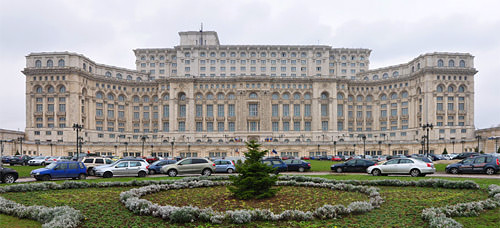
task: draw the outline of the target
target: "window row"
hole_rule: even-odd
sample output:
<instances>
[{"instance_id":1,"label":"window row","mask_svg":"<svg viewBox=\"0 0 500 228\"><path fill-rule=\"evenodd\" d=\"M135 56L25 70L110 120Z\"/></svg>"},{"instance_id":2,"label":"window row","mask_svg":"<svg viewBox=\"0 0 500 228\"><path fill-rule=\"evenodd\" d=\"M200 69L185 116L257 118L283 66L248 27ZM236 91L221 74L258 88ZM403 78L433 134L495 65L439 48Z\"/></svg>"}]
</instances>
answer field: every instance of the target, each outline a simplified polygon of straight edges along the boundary
<instances>
[{"instance_id":1,"label":"window row","mask_svg":"<svg viewBox=\"0 0 500 228\"><path fill-rule=\"evenodd\" d=\"M54 65L53 60L50 59L46 61L46 65L44 66L49 67L54 67ZM37 68L41 68L42 66L42 61L40 60L36 60L35 63L35 67ZM60 59L57 66L60 67L64 67L65 65L65 60L61 59Z\"/></svg>"}]
</instances>

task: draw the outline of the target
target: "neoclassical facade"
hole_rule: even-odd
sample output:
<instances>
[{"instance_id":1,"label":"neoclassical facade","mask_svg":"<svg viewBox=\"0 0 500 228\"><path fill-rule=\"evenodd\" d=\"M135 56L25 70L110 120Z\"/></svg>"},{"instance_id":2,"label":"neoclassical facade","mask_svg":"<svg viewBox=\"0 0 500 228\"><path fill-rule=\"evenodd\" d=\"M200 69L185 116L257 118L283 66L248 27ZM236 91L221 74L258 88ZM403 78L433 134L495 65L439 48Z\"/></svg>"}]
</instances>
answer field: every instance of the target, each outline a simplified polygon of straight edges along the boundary
<instances>
[{"instance_id":1,"label":"neoclassical facade","mask_svg":"<svg viewBox=\"0 0 500 228\"><path fill-rule=\"evenodd\" d=\"M67 155L75 152L76 133L71 126L75 123L83 125L83 150L102 154L141 155L188 156L235 156L244 150L244 142L251 139L258 140L268 149L274 149L281 155L299 156L325 154L403 154L422 153L421 139L425 134L420 125L429 123L435 126L429 133L431 151L438 153L451 142L460 143L465 151L474 148L474 75L478 72L474 67L473 56L467 53L433 53L423 54L406 63L377 69L369 69L370 49L338 48L322 45L221 45L217 33L212 31L180 32L180 44L172 48L135 49L136 71L97 63L80 54L65 52L30 53L26 58L26 68L22 71L26 77L26 142L31 153L41 153L39 147L55 146L59 149L51 154Z\"/></svg>"}]
</instances>

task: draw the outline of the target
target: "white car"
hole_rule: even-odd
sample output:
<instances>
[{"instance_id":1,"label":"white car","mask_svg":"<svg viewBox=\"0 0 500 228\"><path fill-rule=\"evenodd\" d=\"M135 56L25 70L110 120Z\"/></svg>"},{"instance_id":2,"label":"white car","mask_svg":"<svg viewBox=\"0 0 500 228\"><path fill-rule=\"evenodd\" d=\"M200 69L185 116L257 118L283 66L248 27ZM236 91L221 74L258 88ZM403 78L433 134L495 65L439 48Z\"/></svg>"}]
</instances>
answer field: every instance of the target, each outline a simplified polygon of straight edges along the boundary
<instances>
[{"instance_id":1,"label":"white car","mask_svg":"<svg viewBox=\"0 0 500 228\"><path fill-rule=\"evenodd\" d=\"M28 165L33 166L41 166L39 165L45 166L45 160L49 158L49 156L39 156L37 157L36 157L28 161Z\"/></svg>"},{"instance_id":2,"label":"white car","mask_svg":"<svg viewBox=\"0 0 500 228\"><path fill-rule=\"evenodd\" d=\"M411 158L394 158L380 165L374 165L367 168L367 173L371 174L374 176L393 174L408 174L413 177L424 176L428 174L433 174L436 170L433 163L428 163L417 159Z\"/></svg>"}]
</instances>

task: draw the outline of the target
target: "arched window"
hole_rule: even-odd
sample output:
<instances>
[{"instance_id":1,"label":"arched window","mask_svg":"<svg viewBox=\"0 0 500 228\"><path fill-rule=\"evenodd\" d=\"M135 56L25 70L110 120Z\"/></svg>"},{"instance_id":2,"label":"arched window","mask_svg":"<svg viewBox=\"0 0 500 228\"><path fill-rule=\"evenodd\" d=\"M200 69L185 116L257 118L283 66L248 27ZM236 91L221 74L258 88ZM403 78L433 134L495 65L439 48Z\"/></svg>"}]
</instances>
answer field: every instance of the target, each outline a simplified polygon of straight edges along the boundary
<instances>
[{"instance_id":1,"label":"arched window","mask_svg":"<svg viewBox=\"0 0 500 228\"><path fill-rule=\"evenodd\" d=\"M372 79L374 80L378 80L379 78L379 76L377 75L373 75Z\"/></svg>"},{"instance_id":2,"label":"arched window","mask_svg":"<svg viewBox=\"0 0 500 228\"><path fill-rule=\"evenodd\" d=\"M64 85L60 87L59 90L60 93L65 93L66 91L66 89Z\"/></svg>"},{"instance_id":3,"label":"arched window","mask_svg":"<svg viewBox=\"0 0 500 228\"><path fill-rule=\"evenodd\" d=\"M388 73L384 73L383 75L383 79L387 79L388 77Z\"/></svg>"},{"instance_id":4,"label":"arched window","mask_svg":"<svg viewBox=\"0 0 500 228\"><path fill-rule=\"evenodd\" d=\"M397 99L398 97L397 93L392 93L391 95L391 99Z\"/></svg>"},{"instance_id":5,"label":"arched window","mask_svg":"<svg viewBox=\"0 0 500 228\"><path fill-rule=\"evenodd\" d=\"M83 69L86 70L87 70L87 66L86 63L83 63Z\"/></svg>"},{"instance_id":6,"label":"arched window","mask_svg":"<svg viewBox=\"0 0 500 228\"><path fill-rule=\"evenodd\" d=\"M65 65L65 61L62 59L61 58L58 62L58 67L64 67Z\"/></svg>"},{"instance_id":7,"label":"arched window","mask_svg":"<svg viewBox=\"0 0 500 228\"><path fill-rule=\"evenodd\" d=\"M42 93L43 91L42 87L38 86L35 88L36 93Z\"/></svg>"},{"instance_id":8,"label":"arched window","mask_svg":"<svg viewBox=\"0 0 500 228\"><path fill-rule=\"evenodd\" d=\"M246 57L246 53L245 52L241 52L240 55L242 57Z\"/></svg>"},{"instance_id":9,"label":"arched window","mask_svg":"<svg viewBox=\"0 0 500 228\"><path fill-rule=\"evenodd\" d=\"M41 64L42 65L40 60L36 60L35 63L35 67L37 68L41 68Z\"/></svg>"},{"instance_id":10,"label":"arched window","mask_svg":"<svg viewBox=\"0 0 500 228\"><path fill-rule=\"evenodd\" d=\"M448 67L454 67L455 65L454 60L449 60Z\"/></svg>"},{"instance_id":11,"label":"arched window","mask_svg":"<svg viewBox=\"0 0 500 228\"><path fill-rule=\"evenodd\" d=\"M354 101L354 97L352 95L348 95L348 101L350 102Z\"/></svg>"},{"instance_id":12,"label":"arched window","mask_svg":"<svg viewBox=\"0 0 500 228\"><path fill-rule=\"evenodd\" d=\"M133 96L133 102L139 102L140 100L138 96Z\"/></svg>"},{"instance_id":13,"label":"arched window","mask_svg":"<svg viewBox=\"0 0 500 228\"><path fill-rule=\"evenodd\" d=\"M112 93L108 93L107 98L109 100L114 100L114 95Z\"/></svg>"},{"instance_id":14,"label":"arched window","mask_svg":"<svg viewBox=\"0 0 500 228\"><path fill-rule=\"evenodd\" d=\"M49 59L48 61L47 59L47 67L53 67L53 61Z\"/></svg>"},{"instance_id":15,"label":"arched window","mask_svg":"<svg viewBox=\"0 0 500 228\"><path fill-rule=\"evenodd\" d=\"M185 93L182 92L178 94L178 99L182 101L185 101L186 100L186 96Z\"/></svg>"},{"instance_id":16,"label":"arched window","mask_svg":"<svg viewBox=\"0 0 500 228\"><path fill-rule=\"evenodd\" d=\"M206 55L206 53L204 52L200 52L200 57L205 57Z\"/></svg>"},{"instance_id":17,"label":"arched window","mask_svg":"<svg viewBox=\"0 0 500 228\"><path fill-rule=\"evenodd\" d=\"M387 96L384 94L383 94L380 96L380 100L384 101L387 100Z\"/></svg>"},{"instance_id":18,"label":"arched window","mask_svg":"<svg viewBox=\"0 0 500 228\"><path fill-rule=\"evenodd\" d=\"M460 87L459 85L458 92L465 92L465 86L461 85Z\"/></svg>"},{"instance_id":19,"label":"arched window","mask_svg":"<svg viewBox=\"0 0 500 228\"><path fill-rule=\"evenodd\" d=\"M404 98L408 98L408 92L407 91L403 91L401 94L401 97Z\"/></svg>"},{"instance_id":20,"label":"arched window","mask_svg":"<svg viewBox=\"0 0 500 228\"><path fill-rule=\"evenodd\" d=\"M366 97L366 101L369 102L373 101L373 96L369 95Z\"/></svg>"},{"instance_id":21,"label":"arched window","mask_svg":"<svg viewBox=\"0 0 500 228\"><path fill-rule=\"evenodd\" d=\"M116 76L117 79L122 79L122 74L121 73L117 73Z\"/></svg>"},{"instance_id":22,"label":"arched window","mask_svg":"<svg viewBox=\"0 0 500 228\"><path fill-rule=\"evenodd\" d=\"M209 93L206 95L206 99L209 100L213 100L213 94Z\"/></svg>"},{"instance_id":23,"label":"arched window","mask_svg":"<svg viewBox=\"0 0 500 228\"><path fill-rule=\"evenodd\" d=\"M449 85L447 90L449 91L447 92L453 92L454 91L454 87L450 85L450 87Z\"/></svg>"},{"instance_id":24,"label":"arched window","mask_svg":"<svg viewBox=\"0 0 500 228\"><path fill-rule=\"evenodd\" d=\"M344 98L343 94L341 93L337 93L337 99L339 100L343 100Z\"/></svg>"},{"instance_id":25,"label":"arched window","mask_svg":"<svg viewBox=\"0 0 500 228\"><path fill-rule=\"evenodd\" d=\"M420 63L418 63L417 66L417 70L421 69L420 68Z\"/></svg>"},{"instance_id":26,"label":"arched window","mask_svg":"<svg viewBox=\"0 0 500 228\"><path fill-rule=\"evenodd\" d=\"M92 68L93 67L89 66L89 72L92 72Z\"/></svg>"},{"instance_id":27,"label":"arched window","mask_svg":"<svg viewBox=\"0 0 500 228\"><path fill-rule=\"evenodd\" d=\"M278 93L273 93L272 96L272 100L278 100L279 98L279 97Z\"/></svg>"},{"instance_id":28,"label":"arched window","mask_svg":"<svg viewBox=\"0 0 500 228\"><path fill-rule=\"evenodd\" d=\"M118 101L122 102L125 101L125 96L123 95L119 95L118 97Z\"/></svg>"},{"instance_id":29,"label":"arched window","mask_svg":"<svg viewBox=\"0 0 500 228\"><path fill-rule=\"evenodd\" d=\"M415 71L415 67L413 65L411 68L411 72L414 72Z\"/></svg>"},{"instance_id":30,"label":"arched window","mask_svg":"<svg viewBox=\"0 0 500 228\"><path fill-rule=\"evenodd\" d=\"M459 65L461 67L466 67L465 62L464 60L460 60Z\"/></svg>"},{"instance_id":31,"label":"arched window","mask_svg":"<svg viewBox=\"0 0 500 228\"><path fill-rule=\"evenodd\" d=\"M398 71L394 71L393 73L393 77L397 77L399 74L399 72Z\"/></svg>"},{"instance_id":32,"label":"arched window","mask_svg":"<svg viewBox=\"0 0 500 228\"><path fill-rule=\"evenodd\" d=\"M257 94L252 92L252 93L249 94L249 98L252 99L257 99L258 98Z\"/></svg>"},{"instance_id":33,"label":"arched window","mask_svg":"<svg viewBox=\"0 0 500 228\"><path fill-rule=\"evenodd\" d=\"M301 96L299 93L295 93L294 96L295 101L296 100L299 100Z\"/></svg>"},{"instance_id":34,"label":"arched window","mask_svg":"<svg viewBox=\"0 0 500 228\"><path fill-rule=\"evenodd\" d=\"M141 56L141 60L146 60L146 57L145 56Z\"/></svg>"},{"instance_id":35,"label":"arched window","mask_svg":"<svg viewBox=\"0 0 500 228\"><path fill-rule=\"evenodd\" d=\"M235 94L231 93L229 94L228 95L228 99L231 100L235 100Z\"/></svg>"},{"instance_id":36,"label":"arched window","mask_svg":"<svg viewBox=\"0 0 500 228\"><path fill-rule=\"evenodd\" d=\"M104 96L102 92L97 92L96 95L96 99L103 99Z\"/></svg>"},{"instance_id":37,"label":"arched window","mask_svg":"<svg viewBox=\"0 0 500 228\"><path fill-rule=\"evenodd\" d=\"M366 81L370 80L369 79L368 76L365 76L364 79Z\"/></svg>"},{"instance_id":38,"label":"arched window","mask_svg":"<svg viewBox=\"0 0 500 228\"><path fill-rule=\"evenodd\" d=\"M195 99L198 100L202 100L203 99L203 95L201 93L197 93L195 96Z\"/></svg>"},{"instance_id":39,"label":"arched window","mask_svg":"<svg viewBox=\"0 0 500 228\"><path fill-rule=\"evenodd\" d=\"M159 98L158 100L158 95L157 97L156 95L152 97L153 102L158 102Z\"/></svg>"},{"instance_id":40,"label":"arched window","mask_svg":"<svg viewBox=\"0 0 500 228\"><path fill-rule=\"evenodd\" d=\"M165 56L161 55L159 56L159 60L164 60L165 58Z\"/></svg>"},{"instance_id":41,"label":"arched window","mask_svg":"<svg viewBox=\"0 0 500 228\"><path fill-rule=\"evenodd\" d=\"M304 99L306 100L310 100L311 98L311 94L310 93L306 93L305 95L304 93Z\"/></svg>"},{"instance_id":42,"label":"arched window","mask_svg":"<svg viewBox=\"0 0 500 228\"><path fill-rule=\"evenodd\" d=\"M137 81L142 81L142 78L141 77L137 77L136 80Z\"/></svg>"},{"instance_id":43,"label":"arched window","mask_svg":"<svg viewBox=\"0 0 500 228\"><path fill-rule=\"evenodd\" d=\"M216 53L215 52L211 52L210 55L212 57L216 57Z\"/></svg>"},{"instance_id":44,"label":"arched window","mask_svg":"<svg viewBox=\"0 0 500 228\"><path fill-rule=\"evenodd\" d=\"M105 74L106 77L111 77L112 76L111 72L107 71Z\"/></svg>"},{"instance_id":45,"label":"arched window","mask_svg":"<svg viewBox=\"0 0 500 228\"><path fill-rule=\"evenodd\" d=\"M322 94L321 92L320 99L323 100L327 100L328 98L328 93L324 92Z\"/></svg>"},{"instance_id":46,"label":"arched window","mask_svg":"<svg viewBox=\"0 0 500 228\"><path fill-rule=\"evenodd\" d=\"M47 92L50 93L54 93L54 87L53 86L49 86L47 89Z\"/></svg>"},{"instance_id":47,"label":"arched window","mask_svg":"<svg viewBox=\"0 0 500 228\"><path fill-rule=\"evenodd\" d=\"M132 80L132 76L131 75L127 75L127 80Z\"/></svg>"},{"instance_id":48,"label":"arched window","mask_svg":"<svg viewBox=\"0 0 500 228\"><path fill-rule=\"evenodd\" d=\"M169 100L169 94L166 94L163 96L163 100L167 100L165 101Z\"/></svg>"},{"instance_id":49,"label":"arched window","mask_svg":"<svg viewBox=\"0 0 500 228\"><path fill-rule=\"evenodd\" d=\"M359 95L356 97L357 102L362 102L363 100L363 96Z\"/></svg>"},{"instance_id":50,"label":"arched window","mask_svg":"<svg viewBox=\"0 0 500 228\"><path fill-rule=\"evenodd\" d=\"M443 60L439 59L437 63L438 67L443 67L444 65L444 64Z\"/></svg>"},{"instance_id":51,"label":"arched window","mask_svg":"<svg viewBox=\"0 0 500 228\"><path fill-rule=\"evenodd\" d=\"M419 88L417 88L417 94L421 94L421 89Z\"/></svg>"},{"instance_id":52,"label":"arched window","mask_svg":"<svg viewBox=\"0 0 500 228\"><path fill-rule=\"evenodd\" d=\"M222 93L218 93L217 95L217 99L220 100L224 100L225 98L224 94Z\"/></svg>"},{"instance_id":53,"label":"arched window","mask_svg":"<svg viewBox=\"0 0 500 228\"><path fill-rule=\"evenodd\" d=\"M438 85L436 90L438 91L436 92L443 92L444 89L442 85Z\"/></svg>"},{"instance_id":54,"label":"arched window","mask_svg":"<svg viewBox=\"0 0 500 228\"><path fill-rule=\"evenodd\" d=\"M289 94L288 93L285 93L282 95L282 99L287 100L289 99Z\"/></svg>"},{"instance_id":55,"label":"arched window","mask_svg":"<svg viewBox=\"0 0 500 228\"><path fill-rule=\"evenodd\" d=\"M151 99L147 96L143 96L143 102L149 102L150 100Z\"/></svg>"}]
</instances>

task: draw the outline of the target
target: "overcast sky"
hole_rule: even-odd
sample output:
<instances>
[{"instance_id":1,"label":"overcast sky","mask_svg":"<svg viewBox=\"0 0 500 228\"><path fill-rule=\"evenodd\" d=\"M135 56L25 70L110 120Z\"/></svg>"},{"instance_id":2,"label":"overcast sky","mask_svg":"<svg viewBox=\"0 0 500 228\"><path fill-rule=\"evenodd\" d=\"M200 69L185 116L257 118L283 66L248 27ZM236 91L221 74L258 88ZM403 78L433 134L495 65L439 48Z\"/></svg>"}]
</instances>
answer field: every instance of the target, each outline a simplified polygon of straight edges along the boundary
<instances>
[{"instance_id":1,"label":"overcast sky","mask_svg":"<svg viewBox=\"0 0 500 228\"><path fill-rule=\"evenodd\" d=\"M475 128L485 128L500 124L500 79L500 22L500 1L440 1L434 0L404 1L400 0L388 1L312 1L273 1L269 0L255 1L154 1L60 0L26 1L0 0L0 128L25 131L25 76L20 72L25 66L25 56L31 52L58 51L67 51L80 53L99 63L135 69L135 58L132 49L157 47L162 48L176 46L179 42L178 31L198 30L202 21L206 30L217 31L222 44L322 44L336 47L371 48L370 69L405 63L421 54L431 52L467 52L475 56L475 66L478 72L475 77Z\"/></svg>"}]
</instances>

